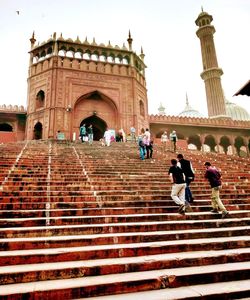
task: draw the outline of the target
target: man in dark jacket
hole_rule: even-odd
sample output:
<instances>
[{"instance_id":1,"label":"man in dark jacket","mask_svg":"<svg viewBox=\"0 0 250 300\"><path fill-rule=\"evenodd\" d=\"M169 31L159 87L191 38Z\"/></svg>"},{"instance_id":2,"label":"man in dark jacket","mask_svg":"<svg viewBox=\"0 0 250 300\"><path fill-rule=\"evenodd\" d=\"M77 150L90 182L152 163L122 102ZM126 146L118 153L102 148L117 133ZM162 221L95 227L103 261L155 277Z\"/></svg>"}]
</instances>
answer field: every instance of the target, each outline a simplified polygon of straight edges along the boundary
<instances>
[{"instance_id":1,"label":"man in dark jacket","mask_svg":"<svg viewBox=\"0 0 250 300\"><path fill-rule=\"evenodd\" d=\"M205 177L209 182L212 189L211 199L212 201L212 208L214 208L210 211L213 213L218 213L220 209L222 212L222 218L225 218L229 213L224 206L221 200L219 195L219 191L221 187L221 175L219 171L214 167L212 166L210 162L207 162L204 164L206 168Z\"/></svg>"},{"instance_id":2,"label":"man in dark jacket","mask_svg":"<svg viewBox=\"0 0 250 300\"><path fill-rule=\"evenodd\" d=\"M180 214L185 214L186 207L185 200L185 185L186 187L183 170L179 167L177 165L177 160L175 159L171 159L171 167L170 167L168 172L170 176L170 179L172 184L171 197L178 206L179 204L179 210L178 210Z\"/></svg>"},{"instance_id":3,"label":"man in dark jacket","mask_svg":"<svg viewBox=\"0 0 250 300\"><path fill-rule=\"evenodd\" d=\"M186 187L185 190L185 200L189 202L190 203L192 203L194 199L192 195L192 193L190 189L190 184L193 180L194 182L194 173L191 162L189 160L185 159L184 158L182 154L178 154L177 157L180 166L185 176Z\"/></svg>"}]
</instances>

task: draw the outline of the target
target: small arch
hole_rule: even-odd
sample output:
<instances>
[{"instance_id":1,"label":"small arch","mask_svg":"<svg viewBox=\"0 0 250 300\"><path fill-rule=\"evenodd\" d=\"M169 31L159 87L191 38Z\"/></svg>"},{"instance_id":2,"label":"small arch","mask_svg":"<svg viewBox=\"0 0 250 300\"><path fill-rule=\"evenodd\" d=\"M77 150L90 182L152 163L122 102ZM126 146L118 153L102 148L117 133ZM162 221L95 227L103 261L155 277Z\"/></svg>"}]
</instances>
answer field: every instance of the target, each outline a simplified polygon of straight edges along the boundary
<instances>
[{"instance_id":1,"label":"small arch","mask_svg":"<svg viewBox=\"0 0 250 300\"><path fill-rule=\"evenodd\" d=\"M222 148L224 153L226 154L228 153L228 149L231 144L230 145L230 141L228 137L226 136L222 136L220 140L220 143L219 144Z\"/></svg>"},{"instance_id":2,"label":"small arch","mask_svg":"<svg viewBox=\"0 0 250 300\"><path fill-rule=\"evenodd\" d=\"M13 132L13 127L7 123L0 123L0 131L11 132Z\"/></svg>"},{"instance_id":3,"label":"small arch","mask_svg":"<svg viewBox=\"0 0 250 300\"><path fill-rule=\"evenodd\" d=\"M215 139L212 135L208 135L205 137L204 144L206 146L208 146L204 148L207 149L208 149L207 147L209 147L209 150L212 152L215 152L216 142L215 143Z\"/></svg>"},{"instance_id":4,"label":"small arch","mask_svg":"<svg viewBox=\"0 0 250 300\"><path fill-rule=\"evenodd\" d=\"M64 57L65 57L65 50L60 50L58 53L59 56Z\"/></svg>"},{"instance_id":5,"label":"small arch","mask_svg":"<svg viewBox=\"0 0 250 300\"><path fill-rule=\"evenodd\" d=\"M42 139L43 129L43 127L41 122L37 122L34 127L33 135L33 139L37 140Z\"/></svg>"},{"instance_id":6,"label":"small arch","mask_svg":"<svg viewBox=\"0 0 250 300\"><path fill-rule=\"evenodd\" d=\"M69 58L73 58L74 56L74 52L70 50L68 51L67 51L65 56Z\"/></svg>"},{"instance_id":7,"label":"small arch","mask_svg":"<svg viewBox=\"0 0 250 300\"><path fill-rule=\"evenodd\" d=\"M197 135L192 135L190 136L189 136L187 140L189 146L190 145L195 145L198 150L201 150L201 144L200 137Z\"/></svg>"},{"instance_id":8,"label":"small arch","mask_svg":"<svg viewBox=\"0 0 250 300\"><path fill-rule=\"evenodd\" d=\"M241 156L241 152L243 148L244 150L244 146L246 146L244 143L244 141L242 137L241 136L237 136L235 139L234 145L238 155Z\"/></svg>"},{"instance_id":9,"label":"small arch","mask_svg":"<svg viewBox=\"0 0 250 300\"><path fill-rule=\"evenodd\" d=\"M139 103L139 107L140 115L144 117L145 117L145 109L144 104L142 100L141 99Z\"/></svg>"},{"instance_id":10,"label":"small arch","mask_svg":"<svg viewBox=\"0 0 250 300\"><path fill-rule=\"evenodd\" d=\"M45 98L45 94L43 90L41 90L37 93L36 98L36 109L43 107L44 107Z\"/></svg>"}]
</instances>

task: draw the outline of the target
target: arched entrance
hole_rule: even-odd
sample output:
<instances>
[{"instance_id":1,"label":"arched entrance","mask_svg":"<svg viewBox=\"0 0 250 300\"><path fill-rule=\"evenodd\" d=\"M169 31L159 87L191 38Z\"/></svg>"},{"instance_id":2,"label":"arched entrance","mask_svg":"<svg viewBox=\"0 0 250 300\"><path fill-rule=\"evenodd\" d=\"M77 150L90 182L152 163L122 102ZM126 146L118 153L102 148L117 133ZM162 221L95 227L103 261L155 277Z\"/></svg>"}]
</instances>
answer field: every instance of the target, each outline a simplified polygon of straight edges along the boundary
<instances>
[{"instance_id":1,"label":"arched entrance","mask_svg":"<svg viewBox=\"0 0 250 300\"><path fill-rule=\"evenodd\" d=\"M82 121L80 124L81 127L84 123L86 126L86 130L91 123L93 127L93 129L94 140L100 140L100 138L102 138L107 127L107 125L105 121L95 115L93 115L83 120Z\"/></svg>"},{"instance_id":2,"label":"arched entrance","mask_svg":"<svg viewBox=\"0 0 250 300\"><path fill-rule=\"evenodd\" d=\"M1 123L0 126L0 131L12 132L13 130L12 126L6 123Z\"/></svg>"},{"instance_id":3,"label":"arched entrance","mask_svg":"<svg viewBox=\"0 0 250 300\"><path fill-rule=\"evenodd\" d=\"M42 134L43 128L41 123L39 121L34 127L33 139L38 140L38 139L42 139Z\"/></svg>"}]
</instances>

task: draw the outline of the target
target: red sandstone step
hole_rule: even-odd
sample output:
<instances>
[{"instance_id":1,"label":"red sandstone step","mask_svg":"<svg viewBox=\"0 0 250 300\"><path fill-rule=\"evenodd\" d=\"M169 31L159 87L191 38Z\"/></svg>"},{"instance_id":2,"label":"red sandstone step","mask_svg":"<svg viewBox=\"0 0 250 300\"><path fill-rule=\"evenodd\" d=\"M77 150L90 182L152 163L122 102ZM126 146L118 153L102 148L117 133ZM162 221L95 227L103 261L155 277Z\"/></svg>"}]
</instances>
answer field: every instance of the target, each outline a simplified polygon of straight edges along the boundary
<instances>
[{"instance_id":1,"label":"red sandstone step","mask_svg":"<svg viewBox=\"0 0 250 300\"><path fill-rule=\"evenodd\" d=\"M4 228L9 227L15 227L40 226L48 224L53 225L81 224L119 223L130 222L138 222L163 221L180 220L184 219L189 220L194 220L221 219L221 214L216 214L196 212L186 213L185 215L181 215L177 213L147 214L107 215L80 216L64 216L50 217L50 212L48 209L46 217L36 218L14 218L0 219L0 227ZM235 218L250 217L250 211L238 211L231 211L227 218Z\"/></svg>"},{"instance_id":2,"label":"red sandstone step","mask_svg":"<svg viewBox=\"0 0 250 300\"><path fill-rule=\"evenodd\" d=\"M137 299L152 300L179 300L184 299L188 300L195 299L218 299L223 300L234 299L249 300L250 294L250 280L249 279L245 280L233 281L225 282L208 284L198 285L194 285L176 288L163 288L159 290L146 291L142 292L134 292L123 294L115 294L107 296L91 297L91 300L133 300ZM84 298L80 298L79 300L86 299Z\"/></svg>"},{"instance_id":3,"label":"red sandstone step","mask_svg":"<svg viewBox=\"0 0 250 300\"><path fill-rule=\"evenodd\" d=\"M169 206L133 207L115 207L111 208L105 207L93 208L89 207L71 208L50 208L49 213L50 217L69 216L86 216L107 215L128 214L153 214L172 213L176 213L178 207L171 205L173 206ZM33 206L33 209L20 209L4 210L0 210L0 218L33 218L37 217L40 218L46 216L46 213L49 211L45 209L40 209ZM250 205L243 205L245 204L235 205L227 204L227 211L240 210L250 210ZM194 212L209 211L210 213L211 207L209 206L204 206L204 207L192 205L192 211ZM42 208L47 207L45 202Z\"/></svg>"},{"instance_id":4,"label":"red sandstone step","mask_svg":"<svg viewBox=\"0 0 250 300\"><path fill-rule=\"evenodd\" d=\"M231 281L235 276L240 280L249 280L250 261L241 263L235 263L221 264L206 266L189 267L173 269L166 269L150 271L137 272L112 275L93 276L80 278L56 280L34 282L4 285L0 287L0 294L3 299L22 299L26 298L33 299L43 298L52 299L70 299L84 297L99 296L107 294L116 294L128 292L155 290L165 288L172 287L176 288L182 285L188 285L213 283L217 281Z\"/></svg>"},{"instance_id":5,"label":"red sandstone step","mask_svg":"<svg viewBox=\"0 0 250 300\"><path fill-rule=\"evenodd\" d=\"M93 245L116 244L124 244L133 243L178 240L187 239L185 240L200 238L224 237L233 236L249 235L249 226L242 226L240 227L231 227L230 231L226 228L195 229L183 230L156 231L138 232L113 233L101 234L70 235L49 236L10 238L0 239L1 251L20 250L24 250L37 248L52 248L66 247L72 247Z\"/></svg>"},{"instance_id":6,"label":"red sandstone step","mask_svg":"<svg viewBox=\"0 0 250 300\"><path fill-rule=\"evenodd\" d=\"M92 276L113 274L154 270L170 268L180 268L192 266L202 266L216 264L248 261L250 257L250 248L243 249L236 249L213 251L204 251L190 252L170 254L152 255L133 257L106 259L79 261L74 261L54 263L48 263L17 265L2 267L0 267L0 276L2 285L16 283L49 280L73 278Z\"/></svg>"},{"instance_id":7,"label":"red sandstone step","mask_svg":"<svg viewBox=\"0 0 250 300\"><path fill-rule=\"evenodd\" d=\"M24 227L6 228L0 228L0 238L21 237L49 236L57 234L64 235L94 234L99 233L107 233L130 232L140 232L145 230L150 231L175 230L200 229L213 228L219 227L220 228L228 228L230 231L230 227L243 226L248 226L250 223L250 218L230 218L232 219L216 220L187 220L163 221L140 223L125 223L93 224L58 226L49 226L51 225L43 226Z\"/></svg>"},{"instance_id":8,"label":"red sandstone step","mask_svg":"<svg viewBox=\"0 0 250 300\"><path fill-rule=\"evenodd\" d=\"M25 250L7 251L0 251L0 265L2 266L22 264L26 264L48 262L59 262L75 260L83 260L120 257L126 257L146 255L151 255L163 253L188 252L191 251L202 251L203 249L220 250L224 249L243 248L250 247L250 236L243 236L235 237L202 238L200 239L188 240L151 242L141 243L121 244L105 245L89 246L60 248L38 249Z\"/></svg>"}]
</instances>

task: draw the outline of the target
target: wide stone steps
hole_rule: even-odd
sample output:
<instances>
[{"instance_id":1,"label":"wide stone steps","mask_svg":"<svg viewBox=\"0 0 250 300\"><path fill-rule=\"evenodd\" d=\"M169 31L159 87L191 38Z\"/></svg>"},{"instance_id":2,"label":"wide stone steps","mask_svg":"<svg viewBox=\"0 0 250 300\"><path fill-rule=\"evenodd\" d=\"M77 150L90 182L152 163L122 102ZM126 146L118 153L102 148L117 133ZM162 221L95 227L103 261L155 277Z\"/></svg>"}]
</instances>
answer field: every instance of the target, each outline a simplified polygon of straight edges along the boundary
<instances>
[{"instance_id":1,"label":"wide stone steps","mask_svg":"<svg viewBox=\"0 0 250 300\"><path fill-rule=\"evenodd\" d=\"M81 224L53 226L43 226L0 228L0 238L23 237L31 237L45 235L43 236L62 235L73 235L86 234L107 233L130 232L138 232L146 230L151 231L179 230L196 229L203 228L203 229L219 227L227 227L230 231L230 227L243 226L250 226L250 218L232 218L230 219L226 219L222 221L221 219L195 220L188 220L162 221L135 223L118 223L96 224Z\"/></svg>"},{"instance_id":2,"label":"wide stone steps","mask_svg":"<svg viewBox=\"0 0 250 300\"><path fill-rule=\"evenodd\" d=\"M195 199L192 205L192 211L183 216L177 213L177 207L171 198L171 184L167 173L173 153L162 154L159 147L155 145L154 159L140 162L137 145L115 143L110 147L100 147L99 143L93 147L78 143L59 143L51 141L46 142L29 142L17 151L4 153L5 157L10 156L8 162L2 170L8 175L0 189L0 290L0 299L72 299L94 297L125 297L143 299L142 293L155 293L150 300L159 300L157 292L161 291L167 293L171 289L176 296L177 290L189 285L201 291L212 284L219 282L227 286L228 281L233 280L232 286L238 286L228 292L229 297L237 295L246 296L250 294L249 275L250 240L249 236L250 220L250 181L249 160L221 155L183 151L184 156L191 159L196 175L191 187ZM231 214L226 218L221 220L221 214L211 214L210 187L204 177L204 163L209 160L222 169L223 187L220 193L223 202ZM207 295L216 299L223 299L222 292L214 291L211 287ZM187 299L187 295L179 294L175 299ZM198 298L197 292L189 294Z\"/></svg>"},{"instance_id":3,"label":"wide stone steps","mask_svg":"<svg viewBox=\"0 0 250 300\"><path fill-rule=\"evenodd\" d=\"M140 256L145 254L149 255L180 252L200 251L204 251L204 249L216 250L248 248L250 247L250 236L234 236L232 237L204 238L199 239L166 241L148 242L140 243L103 245L71 247L60 248L16 250L12 251L0 251L0 265L4 266L39 263L71 261L76 260L86 260L107 258L128 257Z\"/></svg>"},{"instance_id":4,"label":"wide stone steps","mask_svg":"<svg viewBox=\"0 0 250 300\"><path fill-rule=\"evenodd\" d=\"M177 213L170 214L166 213L158 214L146 214L110 215L76 216L61 216L51 217L48 209L47 213L48 215L44 217L26 218L14 218L0 219L0 227L4 228L7 227L19 227L40 226L48 224L53 225L87 224L119 223L136 222L143 222L162 221L181 220L184 218L187 220L193 220L220 219L221 215L217 214L211 215L211 213L205 213L201 214L200 212L196 213L188 213L184 216ZM230 217L235 218L241 218L250 217L250 211L230 211Z\"/></svg>"},{"instance_id":5,"label":"wide stone steps","mask_svg":"<svg viewBox=\"0 0 250 300\"><path fill-rule=\"evenodd\" d=\"M250 258L250 248L243 249L235 249L212 251L201 251L170 254L152 255L134 257L88 260L82 260L65 262L17 265L12 266L0 267L1 285L5 284L49 280L84 277L90 276L114 274L164 269L169 268L202 266L216 264L238 262L238 261L247 262Z\"/></svg>"},{"instance_id":6,"label":"wide stone steps","mask_svg":"<svg viewBox=\"0 0 250 300\"><path fill-rule=\"evenodd\" d=\"M2 238L0 239L1 251L21 250L45 248L56 248L68 246L69 247L73 247L93 245L118 244L165 241L176 240L184 240L200 238L204 238L240 236L249 235L250 226L239 226L237 227L231 227L229 232L227 227L203 229L172 230L166 231L128 232L88 234L78 235L73 235L43 236L41 231L41 236L33 237L35 236L27 237L16 237Z\"/></svg>"},{"instance_id":7,"label":"wide stone steps","mask_svg":"<svg viewBox=\"0 0 250 300\"><path fill-rule=\"evenodd\" d=\"M188 300L199 299L218 299L223 300L234 299L249 300L250 292L249 290L250 280L239 280L237 281L231 281L219 283L215 283L196 285L186 286L175 288L167 288L163 289L140 292L135 292L119 294L114 294L109 296L105 296L91 297L91 300L132 300L136 299L153 300L173 300L184 299ZM84 298L80 298L79 300L86 299Z\"/></svg>"},{"instance_id":8,"label":"wide stone steps","mask_svg":"<svg viewBox=\"0 0 250 300\"><path fill-rule=\"evenodd\" d=\"M115 207L111 208L105 207L98 207L98 203L96 204L97 208L84 207L84 201L81 205L79 204L78 208L63 208L63 203L58 203L59 208L54 208L55 206L50 205L49 213L50 217L65 216L87 216L106 215L129 214L153 214L172 213L176 213L178 207L174 206L169 203L167 207L167 202L165 206L150 206L141 207L143 206L133 207ZM48 213L48 209L46 209L46 202L40 207L44 209L38 209L31 204L26 206L29 206L34 209L25 208L27 209L15 209L13 204L12 209L8 208L9 204L4 207L10 210L0 210L0 219L5 218L32 218L36 217L40 218L46 216ZM244 210L250 210L250 204L227 204L227 211ZM202 212L209 211L212 209L207 206L200 206L196 205L192 205L192 212ZM4 208L2 204L0 207Z\"/></svg>"},{"instance_id":9,"label":"wide stone steps","mask_svg":"<svg viewBox=\"0 0 250 300\"><path fill-rule=\"evenodd\" d=\"M0 287L0 296L4 299L36 299L44 297L43 299L71 299L83 297L88 297L109 294L115 294L125 292L133 292L183 286L183 285L202 284L206 284L221 281L230 281L237 276L238 280L247 280L249 277L250 262L240 262L238 263L233 263L210 265L190 267L135 272L121 273L114 276L113 274L97 276L92 276L80 278L42 281L6 285Z\"/></svg>"}]
</instances>

